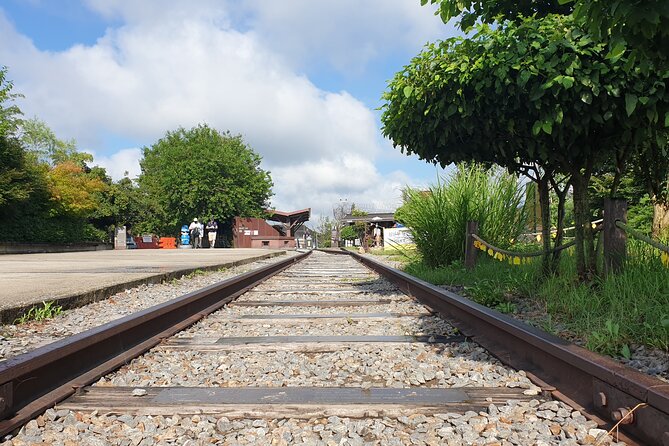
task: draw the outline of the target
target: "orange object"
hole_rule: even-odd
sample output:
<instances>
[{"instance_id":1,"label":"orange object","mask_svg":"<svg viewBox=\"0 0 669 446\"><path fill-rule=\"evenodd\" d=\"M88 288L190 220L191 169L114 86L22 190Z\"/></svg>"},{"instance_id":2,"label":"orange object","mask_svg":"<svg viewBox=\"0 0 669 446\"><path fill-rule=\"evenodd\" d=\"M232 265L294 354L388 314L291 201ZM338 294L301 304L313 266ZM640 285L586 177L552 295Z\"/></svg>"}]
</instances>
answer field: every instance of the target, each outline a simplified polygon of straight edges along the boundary
<instances>
[{"instance_id":1,"label":"orange object","mask_svg":"<svg viewBox=\"0 0 669 446\"><path fill-rule=\"evenodd\" d=\"M162 249L176 249L176 238L172 237L161 237L159 241L159 248Z\"/></svg>"}]
</instances>

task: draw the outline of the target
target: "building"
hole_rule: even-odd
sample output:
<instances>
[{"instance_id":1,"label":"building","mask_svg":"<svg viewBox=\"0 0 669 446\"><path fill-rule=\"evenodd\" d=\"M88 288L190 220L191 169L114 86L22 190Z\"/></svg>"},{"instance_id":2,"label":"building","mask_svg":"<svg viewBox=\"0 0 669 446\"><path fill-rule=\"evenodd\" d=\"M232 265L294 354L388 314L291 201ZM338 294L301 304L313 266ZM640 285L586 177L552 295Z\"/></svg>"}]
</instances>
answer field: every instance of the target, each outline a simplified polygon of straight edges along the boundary
<instances>
[{"instance_id":1,"label":"building","mask_svg":"<svg viewBox=\"0 0 669 446\"><path fill-rule=\"evenodd\" d=\"M236 248L247 248L292 249L296 248L296 235L304 224L310 217L310 207L299 211L287 212L272 210L267 210L268 219L235 217L233 221L233 246Z\"/></svg>"}]
</instances>

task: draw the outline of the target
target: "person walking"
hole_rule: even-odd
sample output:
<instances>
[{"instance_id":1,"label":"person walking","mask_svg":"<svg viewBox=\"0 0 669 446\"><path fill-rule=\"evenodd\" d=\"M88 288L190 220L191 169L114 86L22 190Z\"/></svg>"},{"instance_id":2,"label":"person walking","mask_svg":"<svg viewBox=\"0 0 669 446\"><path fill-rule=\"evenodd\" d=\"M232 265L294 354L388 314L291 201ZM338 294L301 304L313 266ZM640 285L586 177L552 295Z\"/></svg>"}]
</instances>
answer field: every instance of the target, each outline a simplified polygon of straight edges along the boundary
<instances>
[{"instance_id":1,"label":"person walking","mask_svg":"<svg viewBox=\"0 0 669 446\"><path fill-rule=\"evenodd\" d=\"M192 223L189 226L189 230L193 249L201 248L202 232L201 228L201 224L199 223L197 218L194 218Z\"/></svg>"},{"instance_id":2,"label":"person walking","mask_svg":"<svg viewBox=\"0 0 669 446\"><path fill-rule=\"evenodd\" d=\"M215 246L216 239L217 235L218 226L214 219L213 218L207 223L206 227L209 243L209 248L214 248Z\"/></svg>"}]
</instances>

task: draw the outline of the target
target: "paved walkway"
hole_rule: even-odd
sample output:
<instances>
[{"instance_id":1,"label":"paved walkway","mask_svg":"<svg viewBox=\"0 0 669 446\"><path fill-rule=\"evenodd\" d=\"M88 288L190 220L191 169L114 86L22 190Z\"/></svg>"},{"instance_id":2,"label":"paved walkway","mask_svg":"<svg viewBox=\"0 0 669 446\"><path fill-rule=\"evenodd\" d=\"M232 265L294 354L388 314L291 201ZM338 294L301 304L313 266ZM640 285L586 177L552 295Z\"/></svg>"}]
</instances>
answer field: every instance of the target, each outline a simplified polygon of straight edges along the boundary
<instances>
[{"instance_id":1,"label":"paved walkway","mask_svg":"<svg viewBox=\"0 0 669 446\"><path fill-rule=\"evenodd\" d=\"M143 283L156 282L199 269L211 269L249 262L283 253L283 251L271 251L264 249L200 249L196 250L131 250L9 255L0 255L0 318L4 322L13 315L2 313L50 300L56 300L68 308L103 298L129 287Z\"/></svg>"}]
</instances>

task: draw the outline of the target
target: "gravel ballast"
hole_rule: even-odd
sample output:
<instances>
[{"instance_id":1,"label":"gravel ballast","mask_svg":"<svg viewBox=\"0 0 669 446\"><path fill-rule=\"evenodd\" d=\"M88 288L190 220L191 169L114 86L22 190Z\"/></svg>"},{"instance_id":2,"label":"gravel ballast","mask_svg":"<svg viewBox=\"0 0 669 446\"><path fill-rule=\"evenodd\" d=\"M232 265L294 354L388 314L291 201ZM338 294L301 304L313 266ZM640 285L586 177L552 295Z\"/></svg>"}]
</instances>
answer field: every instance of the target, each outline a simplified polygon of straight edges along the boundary
<instances>
[{"instance_id":1,"label":"gravel ballast","mask_svg":"<svg viewBox=\"0 0 669 446\"><path fill-rule=\"evenodd\" d=\"M111 374L97 381L94 386L159 387L175 386L214 387L318 387L455 388L459 387L516 388L533 400L491 404L484 411L422 415L419 409L413 415L394 417L369 416L361 419L341 417L263 419L200 415L153 416L124 414L90 413L51 409L23 427L17 436L6 438L4 445L19 446L37 444L64 445L246 445L505 445L558 445L617 444L592 422L564 403L545 399L524 373L506 367L475 343L464 341L441 343L429 341L385 344L363 343L314 352L300 351L201 350L169 349L169 343L160 345ZM295 306L225 307L177 335L180 341L245 336L282 336L403 335L454 336L459 332L446 321L428 313L426 308L397 291L390 283L371 273L372 279L363 285L369 294L352 296L292 295L291 299L310 300L363 299L392 299L390 304L342 307ZM126 291L119 298L134 296L129 300L158 302L156 294L185 293L222 279L213 274L184 279L178 290L167 284ZM245 315L338 314L413 313L407 317L378 320L327 318L285 322L234 319ZM311 269L330 261L331 268L363 268L351 258L315 252L305 261L289 270ZM303 281L278 276L263 284L259 290L300 289ZM241 296L240 300L272 300L272 295L254 292ZM35 337L43 341L58 332L51 327L44 336L35 328ZM328 289L351 285L328 280ZM264 261L241 268L256 268L272 261ZM72 332L75 328L67 326L62 333ZM282 295L277 300L289 299Z\"/></svg>"}]
</instances>

